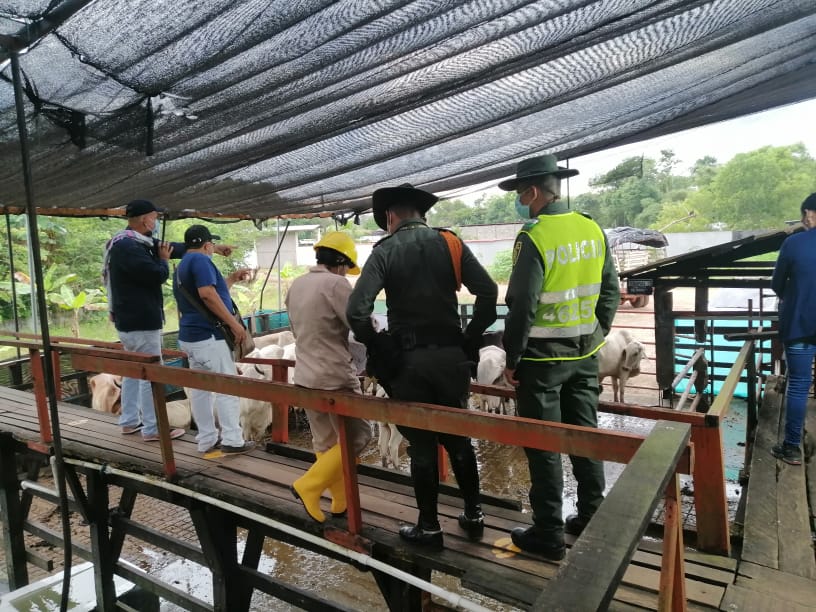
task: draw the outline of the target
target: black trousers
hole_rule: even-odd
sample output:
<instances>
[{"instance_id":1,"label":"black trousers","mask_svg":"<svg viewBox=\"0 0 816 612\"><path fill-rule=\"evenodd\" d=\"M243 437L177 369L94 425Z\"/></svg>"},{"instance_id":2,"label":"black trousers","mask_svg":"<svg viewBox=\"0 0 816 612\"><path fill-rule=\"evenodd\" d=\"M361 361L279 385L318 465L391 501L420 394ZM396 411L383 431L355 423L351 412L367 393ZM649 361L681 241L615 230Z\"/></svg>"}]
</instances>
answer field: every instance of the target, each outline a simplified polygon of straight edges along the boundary
<instances>
[{"instance_id":1,"label":"black trousers","mask_svg":"<svg viewBox=\"0 0 816 612\"><path fill-rule=\"evenodd\" d=\"M438 492L438 444L443 445L449 456L454 473L465 503L465 511L471 510L479 504L479 480L475 454L469 437L407 427L398 426L399 430L410 443L411 470L421 524L428 528L438 527L436 511ZM399 375L391 384L392 398L407 401L430 403L463 409L467 409L470 380L470 367L464 352L460 346L422 347L405 352L403 368Z\"/></svg>"}]
</instances>

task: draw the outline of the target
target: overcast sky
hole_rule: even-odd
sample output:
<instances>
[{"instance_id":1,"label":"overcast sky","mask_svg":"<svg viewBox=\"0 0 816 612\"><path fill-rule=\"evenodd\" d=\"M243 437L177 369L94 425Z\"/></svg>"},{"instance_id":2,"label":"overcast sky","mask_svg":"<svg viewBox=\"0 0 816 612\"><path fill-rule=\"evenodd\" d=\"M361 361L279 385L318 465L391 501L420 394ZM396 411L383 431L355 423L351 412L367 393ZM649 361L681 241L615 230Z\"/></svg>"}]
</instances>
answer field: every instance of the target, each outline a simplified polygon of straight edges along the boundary
<instances>
[{"instance_id":1,"label":"overcast sky","mask_svg":"<svg viewBox=\"0 0 816 612\"><path fill-rule=\"evenodd\" d=\"M672 149L680 161L679 171L685 174L695 161L707 155L712 155L720 163L725 163L739 153L751 151L767 145L780 146L803 142L811 154L816 156L816 99L787 106L658 138L614 148L570 160L570 167L578 169L581 174L568 180L570 195L577 195L589 190L587 181L610 170L626 158L641 155L659 160L661 149ZM484 190L478 190L468 196L462 197L466 202L473 202ZM490 188L487 193L503 193L495 188Z\"/></svg>"}]
</instances>

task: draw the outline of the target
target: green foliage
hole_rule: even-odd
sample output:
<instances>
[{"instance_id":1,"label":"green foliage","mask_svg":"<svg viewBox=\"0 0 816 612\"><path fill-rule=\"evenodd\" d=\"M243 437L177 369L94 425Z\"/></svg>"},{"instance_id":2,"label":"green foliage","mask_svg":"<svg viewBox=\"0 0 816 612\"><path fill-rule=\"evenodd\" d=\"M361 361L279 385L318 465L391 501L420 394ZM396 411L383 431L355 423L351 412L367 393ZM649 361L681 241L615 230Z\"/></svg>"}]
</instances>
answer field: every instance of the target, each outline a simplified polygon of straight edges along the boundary
<instances>
[{"instance_id":1,"label":"green foliage","mask_svg":"<svg viewBox=\"0 0 816 612\"><path fill-rule=\"evenodd\" d=\"M801 143L782 147L764 147L755 151L738 155L725 165L719 165L714 157L706 156L696 161L688 176L676 172L680 161L671 150L662 150L660 160L636 157L628 158L606 173L589 181L596 190L577 196L573 202L573 208L588 213L604 227L631 226L675 231L705 231L713 229L768 229L782 226L785 221L799 219L798 207L806 195L816 190L816 163Z\"/></svg>"},{"instance_id":2,"label":"green foliage","mask_svg":"<svg viewBox=\"0 0 816 612\"><path fill-rule=\"evenodd\" d=\"M493 280L500 283L505 283L509 280L512 270L513 265L512 258L512 250L497 252L493 264L488 267L488 271Z\"/></svg>"},{"instance_id":3,"label":"green foliage","mask_svg":"<svg viewBox=\"0 0 816 612\"><path fill-rule=\"evenodd\" d=\"M799 220L799 207L805 196L816 190L816 163L802 144L780 147L766 147L747 153L739 154L719 169L707 185L689 197L686 202L688 208L702 211L722 227L726 229L767 229L779 227L787 220Z\"/></svg>"},{"instance_id":4,"label":"green foliage","mask_svg":"<svg viewBox=\"0 0 816 612\"><path fill-rule=\"evenodd\" d=\"M673 203L664 205L655 219L648 227L658 230L662 232L668 231L675 232L688 232L705 231L710 230L712 223L711 219L695 210L687 208L685 202L681 203Z\"/></svg>"},{"instance_id":5,"label":"green foliage","mask_svg":"<svg viewBox=\"0 0 816 612\"><path fill-rule=\"evenodd\" d=\"M467 205L461 200L443 200L432 208L428 214L428 224L435 227L443 227L453 229L467 225L512 223L519 221L514 205L516 193L511 192L480 197L473 205Z\"/></svg>"},{"instance_id":6,"label":"green foliage","mask_svg":"<svg viewBox=\"0 0 816 612\"><path fill-rule=\"evenodd\" d=\"M706 156L697 160L691 170L691 175L692 185L698 188L705 187L710 184L717 172L719 165L714 157L710 156Z\"/></svg>"},{"instance_id":7,"label":"green foliage","mask_svg":"<svg viewBox=\"0 0 816 612\"><path fill-rule=\"evenodd\" d=\"M642 179L645 173L647 176L653 166L652 160L648 160L651 164L651 168L644 157L630 157L621 162L611 170L604 174L589 180L589 185L593 187L604 188L617 188L626 180L632 178Z\"/></svg>"}]
</instances>

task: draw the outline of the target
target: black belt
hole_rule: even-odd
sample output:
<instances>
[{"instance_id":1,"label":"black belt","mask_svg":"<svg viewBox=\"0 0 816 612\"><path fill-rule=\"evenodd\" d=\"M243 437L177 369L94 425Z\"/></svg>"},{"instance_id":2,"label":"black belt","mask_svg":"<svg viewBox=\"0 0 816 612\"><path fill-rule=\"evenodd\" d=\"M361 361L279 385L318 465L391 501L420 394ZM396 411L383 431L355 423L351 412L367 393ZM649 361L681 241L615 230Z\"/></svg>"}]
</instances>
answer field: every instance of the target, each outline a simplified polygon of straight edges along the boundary
<instances>
[{"instance_id":1,"label":"black belt","mask_svg":"<svg viewBox=\"0 0 816 612\"><path fill-rule=\"evenodd\" d=\"M403 350L411 350L415 348L444 347L451 346L461 346L464 340L462 332L457 328L424 328L413 330L400 330L395 333Z\"/></svg>"}]
</instances>

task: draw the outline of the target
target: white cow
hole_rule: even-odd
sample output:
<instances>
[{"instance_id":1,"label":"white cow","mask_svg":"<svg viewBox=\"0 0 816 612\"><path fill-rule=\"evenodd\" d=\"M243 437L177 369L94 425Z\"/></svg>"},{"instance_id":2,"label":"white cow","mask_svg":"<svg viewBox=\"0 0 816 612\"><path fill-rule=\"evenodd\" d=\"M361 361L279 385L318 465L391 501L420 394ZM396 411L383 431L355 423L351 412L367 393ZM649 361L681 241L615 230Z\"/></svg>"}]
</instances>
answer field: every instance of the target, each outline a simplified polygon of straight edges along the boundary
<instances>
[{"instance_id":1,"label":"white cow","mask_svg":"<svg viewBox=\"0 0 816 612\"><path fill-rule=\"evenodd\" d=\"M273 420L272 406L270 402L249 398L239 397L240 417L239 417L244 439L259 442L264 439ZM251 379L262 380L272 380L272 367L265 364L242 364L238 371L240 375Z\"/></svg>"},{"instance_id":2,"label":"white cow","mask_svg":"<svg viewBox=\"0 0 816 612\"><path fill-rule=\"evenodd\" d=\"M180 399L166 403L166 409L169 425L171 429L178 428L188 429L192 422L191 408L189 399Z\"/></svg>"},{"instance_id":3,"label":"white cow","mask_svg":"<svg viewBox=\"0 0 816 612\"><path fill-rule=\"evenodd\" d=\"M479 362L477 368L476 382L480 384L509 387L504 376L504 371L506 367L506 354L503 349L494 345L488 345L481 348L479 352ZM507 415L508 409L508 400L502 397L474 393L470 401L479 409L497 414L500 412Z\"/></svg>"},{"instance_id":4,"label":"white cow","mask_svg":"<svg viewBox=\"0 0 816 612\"><path fill-rule=\"evenodd\" d=\"M122 377L113 375L108 373L100 373L88 379L91 394L92 408L98 411L110 413L116 415L121 414L121 391Z\"/></svg>"},{"instance_id":5,"label":"white cow","mask_svg":"<svg viewBox=\"0 0 816 612\"><path fill-rule=\"evenodd\" d=\"M294 336L292 332L288 330L283 330L285 331L276 332L260 336L254 338L256 349L259 349L271 345L285 346L286 345L294 342Z\"/></svg>"},{"instance_id":6,"label":"white cow","mask_svg":"<svg viewBox=\"0 0 816 612\"><path fill-rule=\"evenodd\" d=\"M277 344L270 344L261 347L257 347L246 356L248 357L270 359L283 359L284 348Z\"/></svg>"},{"instance_id":7,"label":"white cow","mask_svg":"<svg viewBox=\"0 0 816 612\"><path fill-rule=\"evenodd\" d=\"M400 469L400 447L403 440L403 436L394 424L386 422L378 422L379 444L380 459L383 467L392 467L395 469ZM375 397L388 398L387 394L381 386L377 385Z\"/></svg>"},{"instance_id":8,"label":"white cow","mask_svg":"<svg viewBox=\"0 0 816 612\"><path fill-rule=\"evenodd\" d=\"M640 364L645 355L645 350L642 343L634 339L629 331L625 329L618 329L609 333L603 346L598 353L599 365L599 382L603 382L606 377L611 377L612 381L614 401L624 403L624 391L628 379L640 374Z\"/></svg>"}]
</instances>

